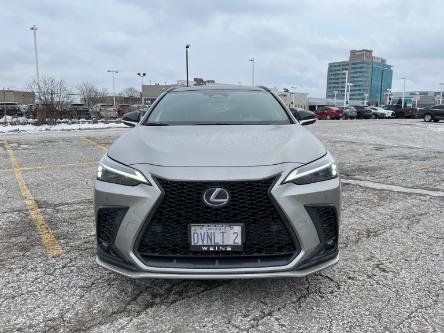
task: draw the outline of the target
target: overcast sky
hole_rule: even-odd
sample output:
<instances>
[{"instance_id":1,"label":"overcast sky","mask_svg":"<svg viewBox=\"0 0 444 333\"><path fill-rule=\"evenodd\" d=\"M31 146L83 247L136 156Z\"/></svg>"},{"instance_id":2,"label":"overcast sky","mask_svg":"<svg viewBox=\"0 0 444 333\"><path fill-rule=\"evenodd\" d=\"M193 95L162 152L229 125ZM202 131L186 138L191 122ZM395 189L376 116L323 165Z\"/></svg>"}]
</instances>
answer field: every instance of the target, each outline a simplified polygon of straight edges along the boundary
<instances>
[{"instance_id":1,"label":"overcast sky","mask_svg":"<svg viewBox=\"0 0 444 333\"><path fill-rule=\"evenodd\" d=\"M35 74L33 39L29 26L38 25L38 44L40 73L64 80L70 87L86 81L111 90L112 80L108 69L120 70L116 81L117 91L129 86L141 87L136 72L147 72L145 82L173 83L178 79L185 79L185 44L190 42L190 77L202 77L224 83L251 84L251 64L247 60L254 56L256 69L255 83L282 88L292 86L313 96L325 97L327 62L347 59L350 49L374 49L374 55L386 58L394 67L393 90L402 90L402 77L407 77L407 90L439 90L439 82L444 82L444 0L334 0L247 1L233 0L214 1L120 0L73 0L69 1L33 0L8 1L1 0L0 21L0 87L23 88Z\"/></svg>"}]
</instances>

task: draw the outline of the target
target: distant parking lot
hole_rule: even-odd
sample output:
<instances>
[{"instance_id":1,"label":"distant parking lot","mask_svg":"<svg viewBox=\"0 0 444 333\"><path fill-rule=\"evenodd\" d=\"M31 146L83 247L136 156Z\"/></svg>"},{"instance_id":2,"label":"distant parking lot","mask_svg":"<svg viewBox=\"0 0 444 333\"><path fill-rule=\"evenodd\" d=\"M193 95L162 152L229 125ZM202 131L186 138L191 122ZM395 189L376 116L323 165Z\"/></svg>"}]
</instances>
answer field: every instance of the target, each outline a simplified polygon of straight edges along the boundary
<instances>
[{"instance_id":1,"label":"distant parking lot","mask_svg":"<svg viewBox=\"0 0 444 333\"><path fill-rule=\"evenodd\" d=\"M61 132L0 134L0 274L0 331L38 332L43 331L132 332L136 331L153 332L254 332L393 331L444 332L444 123L426 123L417 119L361 120L319 121L308 128L321 139L337 158L343 181L343 205L340 238L341 260L336 266L303 279L240 280L224 281L131 280L104 270L95 264L95 231L93 211L93 184L98 161L115 139L129 129L122 128Z\"/></svg>"}]
</instances>

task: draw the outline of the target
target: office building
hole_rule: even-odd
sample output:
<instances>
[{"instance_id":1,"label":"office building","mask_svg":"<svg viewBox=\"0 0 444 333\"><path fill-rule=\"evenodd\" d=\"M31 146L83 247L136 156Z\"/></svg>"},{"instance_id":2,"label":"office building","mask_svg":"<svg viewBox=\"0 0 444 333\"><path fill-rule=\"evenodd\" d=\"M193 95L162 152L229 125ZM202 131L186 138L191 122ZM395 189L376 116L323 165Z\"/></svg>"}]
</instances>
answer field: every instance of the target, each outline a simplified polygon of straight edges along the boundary
<instances>
[{"instance_id":1,"label":"office building","mask_svg":"<svg viewBox=\"0 0 444 333\"><path fill-rule=\"evenodd\" d=\"M366 100L369 104L379 105L384 103L384 95L387 91L387 89L391 89L393 72L392 66L387 64L385 59L373 56L373 50L361 49L363 50L351 50L350 55L348 60L329 63L327 77L327 84L326 99L334 99L336 91L336 97L338 105L343 105L345 90L347 83L347 101L362 101Z\"/></svg>"}]
</instances>

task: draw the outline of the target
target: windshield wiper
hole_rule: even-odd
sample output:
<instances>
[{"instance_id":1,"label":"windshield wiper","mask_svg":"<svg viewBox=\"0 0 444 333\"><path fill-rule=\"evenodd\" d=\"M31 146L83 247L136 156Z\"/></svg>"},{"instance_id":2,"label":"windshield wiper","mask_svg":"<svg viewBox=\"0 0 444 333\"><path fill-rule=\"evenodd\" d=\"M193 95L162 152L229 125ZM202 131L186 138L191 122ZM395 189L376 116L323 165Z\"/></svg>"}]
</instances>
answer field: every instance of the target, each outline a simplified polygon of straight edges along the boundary
<instances>
[{"instance_id":1,"label":"windshield wiper","mask_svg":"<svg viewBox=\"0 0 444 333\"><path fill-rule=\"evenodd\" d=\"M155 122L149 122L142 124L145 126L167 126L171 125L167 123Z\"/></svg>"}]
</instances>

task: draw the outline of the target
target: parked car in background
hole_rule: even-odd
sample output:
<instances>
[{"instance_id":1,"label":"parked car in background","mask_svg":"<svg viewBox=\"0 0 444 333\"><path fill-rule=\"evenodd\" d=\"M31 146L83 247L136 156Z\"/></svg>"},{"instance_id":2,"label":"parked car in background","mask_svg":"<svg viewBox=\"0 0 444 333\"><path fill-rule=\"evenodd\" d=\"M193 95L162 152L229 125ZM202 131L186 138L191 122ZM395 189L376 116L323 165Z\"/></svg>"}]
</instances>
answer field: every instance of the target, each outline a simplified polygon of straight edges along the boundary
<instances>
[{"instance_id":1,"label":"parked car in background","mask_svg":"<svg viewBox=\"0 0 444 333\"><path fill-rule=\"evenodd\" d=\"M370 106L369 108L373 113L373 118L383 119L386 118L393 118L395 117L395 113L394 111L385 109L381 107L374 106Z\"/></svg>"},{"instance_id":2,"label":"parked car in background","mask_svg":"<svg viewBox=\"0 0 444 333\"><path fill-rule=\"evenodd\" d=\"M357 113L356 109L352 106L347 106L343 107L339 107L342 111L343 109L343 119L356 119L357 117Z\"/></svg>"},{"instance_id":3,"label":"parked car in background","mask_svg":"<svg viewBox=\"0 0 444 333\"><path fill-rule=\"evenodd\" d=\"M308 125L313 123L316 122L317 118L316 114L314 112L310 111L300 108L290 108L290 110L296 119L303 125Z\"/></svg>"},{"instance_id":4,"label":"parked car in background","mask_svg":"<svg viewBox=\"0 0 444 333\"><path fill-rule=\"evenodd\" d=\"M335 119L342 119L344 114L343 110L340 109L336 107L329 106L325 106L325 107L318 108L315 112L316 115L318 119L328 119L326 120Z\"/></svg>"},{"instance_id":5,"label":"parked car in background","mask_svg":"<svg viewBox=\"0 0 444 333\"><path fill-rule=\"evenodd\" d=\"M100 103L95 105L94 105L91 111L92 118L93 117L98 118L113 119L118 118L117 108L114 108L112 104L108 104Z\"/></svg>"},{"instance_id":6,"label":"parked car in background","mask_svg":"<svg viewBox=\"0 0 444 333\"><path fill-rule=\"evenodd\" d=\"M128 104L119 104L116 109L116 111L118 115L118 117L122 117L125 114L131 111L131 106Z\"/></svg>"},{"instance_id":7,"label":"parked car in background","mask_svg":"<svg viewBox=\"0 0 444 333\"><path fill-rule=\"evenodd\" d=\"M404 100L404 104L402 98L392 98L390 105L387 105L387 109L395 112L395 117L398 118L416 118L416 112L417 112L416 108L412 108L412 99L410 98L405 98Z\"/></svg>"},{"instance_id":8,"label":"parked car in background","mask_svg":"<svg viewBox=\"0 0 444 333\"><path fill-rule=\"evenodd\" d=\"M437 105L431 106L418 110L418 111L416 115L417 118L422 118L424 121L429 122L433 121L435 122L439 122L439 120L444 120L444 104L440 104L442 105Z\"/></svg>"},{"instance_id":9,"label":"parked car in background","mask_svg":"<svg viewBox=\"0 0 444 333\"><path fill-rule=\"evenodd\" d=\"M357 113L357 119L369 119L373 117L373 112L368 107L356 105L353 107L356 109Z\"/></svg>"},{"instance_id":10,"label":"parked car in background","mask_svg":"<svg viewBox=\"0 0 444 333\"><path fill-rule=\"evenodd\" d=\"M64 118L75 119L91 119L91 115L90 110L85 104L81 103L73 103L68 106L66 112L62 112L65 114L63 114Z\"/></svg>"},{"instance_id":11,"label":"parked car in background","mask_svg":"<svg viewBox=\"0 0 444 333\"><path fill-rule=\"evenodd\" d=\"M6 110L6 114L7 116L16 117L21 117L24 115L23 114L18 103L12 102L0 102L0 117L4 117L5 113L5 109Z\"/></svg>"}]
</instances>

